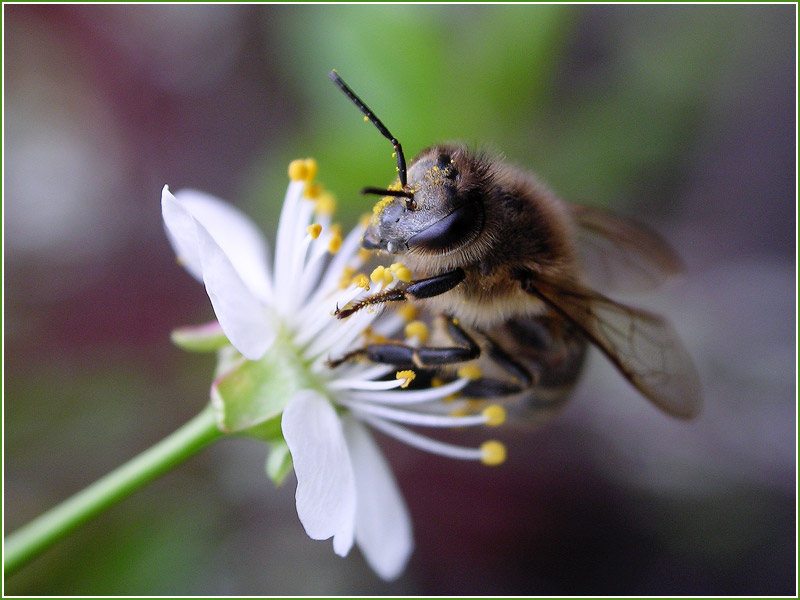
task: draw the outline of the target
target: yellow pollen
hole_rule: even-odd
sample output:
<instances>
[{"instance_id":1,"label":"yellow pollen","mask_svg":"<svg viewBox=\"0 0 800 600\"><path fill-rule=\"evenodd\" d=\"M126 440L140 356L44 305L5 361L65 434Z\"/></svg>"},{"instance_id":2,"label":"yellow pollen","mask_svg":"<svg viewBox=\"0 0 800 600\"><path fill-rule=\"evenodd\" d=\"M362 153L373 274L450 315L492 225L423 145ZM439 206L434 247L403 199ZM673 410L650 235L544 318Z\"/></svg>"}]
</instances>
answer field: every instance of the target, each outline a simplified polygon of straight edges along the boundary
<instances>
[{"instance_id":1,"label":"yellow pollen","mask_svg":"<svg viewBox=\"0 0 800 600\"><path fill-rule=\"evenodd\" d=\"M398 314L407 322L413 321L416 317L418 313L417 309L413 305L406 303L398 310Z\"/></svg>"},{"instance_id":2,"label":"yellow pollen","mask_svg":"<svg viewBox=\"0 0 800 600\"><path fill-rule=\"evenodd\" d=\"M503 424L506 419L506 411L501 405L490 405L482 411L483 416L486 417L486 425L491 426L498 426Z\"/></svg>"},{"instance_id":3,"label":"yellow pollen","mask_svg":"<svg viewBox=\"0 0 800 600\"><path fill-rule=\"evenodd\" d=\"M506 459L507 452L505 446L500 441L490 440L483 443L480 448L482 454L481 461L484 465L491 466L496 466L502 464Z\"/></svg>"},{"instance_id":4,"label":"yellow pollen","mask_svg":"<svg viewBox=\"0 0 800 600\"><path fill-rule=\"evenodd\" d=\"M377 266L373 271L370 276L371 281L378 283L382 282L387 285L392 282L393 276L390 270L382 266Z\"/></svg>"},{"instance_id":5,"label":"yellow pollen","mask_svg":"<svg viewBox=\"0 0 800 600\"><path fill-rule=\"evenodd\" d=\"M312 199L316 199L320 197L323 192L323 188L320 184L308 183L308 179L303 194L305 198Z\"/></svg>"},{"instance_id":6,"label":"yellow pollen","mask_svg":"<svg viewBox=\"0 0 800 600\"><path fill-rule=\"evenodd\" d=\"M407 324L405 328L405 334L407 338L411 338L416 337L421 342L425 342L428 338L429 333L427 325L422 321L416 320Z\"/></svg>"},{"instance_id":7,"label":"yellow pollen","mask_svg":"<svg viewBox=\"0 0 800 600\"><path fill-rule=\"evenodd\" d=\"M396 158L397 155L396 152L393 152L392 155L393 158Z\"/></svg>"},{"instance_id":8,"label":"yellow pollen","mask_svg":"<svg viewBox=\"0 0 800 600\"><path fill-rule=\"evenodd\" d=\"M311 182L316 176L318 171L318 166L316 160L312 158L308 158L304 160L304 165L306 169L306 173L304 178L307 182Z\"/></svg>"},{"instance_id":9,"label":"yellow pollen","mask_svg":"<svg viewBox=\"0 0 800 600\"><path fill-rule=\"evenodd\" d=\"M328 249L329 253L334 254L338 252L341 246L342 242L342 238L340 234L334 233L331 238L329 242Z\"/></svg>"},{"instance_id":10,"label":"yellow pollen","mask_svg":"<svg viewBox=\"0 0 800 600\"><path fill-rule=\"evenodd\" d=\"M466 378L472 380L476 380L482 377L482 372L480 368L475 364L471 364L469 365L465 365L459 368L457 372L458 376Z\"/></svg>"},{"instance_id":11,"label":"yellow pollen","mask_svg":"<svg viewBox=\"0 0 800 600\"><path fill-rule=\"evenodd\" d=\"M307 232L313 239L317 239L321 233L322 227L320 224L312 224L307 227Z\"/></svg>"},{"instance_id":12,"label":"yellow pollen","mask_svg":"<svg viewBox=\"0 0 800 600\"><path fill-rule=\"evenodd\" d=\"M393 198L389 196L386 196L375 204L373 208L372 217L372 221L377 223L377 220L384 209L393 202Z\"/></svg>"},{"instance_id":13,"label":"yellow pollen","mask_svg":"<svg viewBox=\"0 0 800 600\"><path fill-rule=\"evenodd\" d=\"M369 120L370 119L366 116L364 116L363 119L364 122L368 122Z\"/></svg>"},{"instance_id":14,"label":"yellow pollen","mask_svg":"<svg viewBox=\"0 0 800 600\"><path fill-rule=\"evenodd\" d=\"M290 180L295 181L301 181L306 179L308 171L308 168L305 160L301 159L296 159L291 162L288 169L288 173Z\"/></svg>"},{"instance_id":15,"label":"yellow pollen","mask_svg":"<svg viewBox=\"0 0 800 600\"><path fill-rule=\"evenodd\" d=\"M372 272L370 276L371 281L375 283L382 281L384 274L385 270L385 266L377 266Z\"/></svg>"},{"instance_id":16,"label":"yellow pollen","mask_svg":"<svg viewBox=\"0 0 800 600\"><path fill-rule=\"evenodd\" d=\"M400 281L405 282L411 282L411 270L402 263L395 263L390 266L390 269Z\"/></svg>"},{"instance_id":17,"label":"yellow pollen","mask_svg":"<svg viewBox=\"0 0 800 600\"><path fill-rule=\"evenodd\" d=\"M323 191L317 199L316 197L315 212L319 215L331 215L335 212L336 204L336 200L334 196L327 191Z\"/></svg>"},{"instance_id":18,"label":"yellow pollen","mask_svg":"<svg viewBox=\"0 0 800 600\"><path fill-rule=\"evenodd\" d=\"M352 283L359 287L363 288L368 291L369 289L369 280L365 274L362 273L357 275L353 278Z\"/></svg>"},{"instance_id":19,"label":"yellow pollen","mask_svg":"<svg viewBox=\"0 0 800 600\"><path fill-rule=\"evenodd\" d=\"M404 381L400 387L403 388L407 388L411 382L415 379L416 375L413 370L405 370L396 372L396 379Z\"/></svg>"}]
</instances>

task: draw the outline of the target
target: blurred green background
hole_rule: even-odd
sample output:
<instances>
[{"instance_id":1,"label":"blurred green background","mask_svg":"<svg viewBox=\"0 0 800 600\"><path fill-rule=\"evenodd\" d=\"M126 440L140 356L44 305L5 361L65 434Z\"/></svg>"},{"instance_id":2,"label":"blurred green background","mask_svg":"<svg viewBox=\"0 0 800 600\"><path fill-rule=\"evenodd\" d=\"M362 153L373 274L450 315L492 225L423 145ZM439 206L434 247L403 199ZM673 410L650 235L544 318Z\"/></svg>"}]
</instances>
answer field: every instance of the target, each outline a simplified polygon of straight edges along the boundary
<instances>
[{"instance_id":1,"label":"blurred green background","mask_svg":"<svg viewBox=\"0 0 800 600\"><path fill-rule=\"evenodd\" d=\"M632 300L670 316L696 360L705 387L706 409L693 423L674 423L640 398L596 355L571 404L543 429L506 433L511 458L502 468L490 469L422 454L381 438L411 509L418 547L405 574L391 585L379 581L355 550L346 560L333 555L329 542L309 541L295 515L293 478L276 490L263 475L264 446L226 439L107 512L4 582L9 595L531 594L747 595L796 593L796 138L796 5L321 6L257 5L3 5L4 14L4 529L8 533L162 438L199 411L206 401L214 360L183 353L168 342L172 327L209 320L213 314L202 287L177 266L160 224L161 186L198 188L236 202L273 237L291 158L317 157L322 181L339 197L341 221L348 226L371 205L357 189L389 183L395 173L390 147L325 76L335 67L399 138L409 158L431 143L450 139L501 150L511 162L533 169L565 199L616 208L655 227L674 243L689 267L685 279L655 296Z\"/></svg>"}]
</instances>

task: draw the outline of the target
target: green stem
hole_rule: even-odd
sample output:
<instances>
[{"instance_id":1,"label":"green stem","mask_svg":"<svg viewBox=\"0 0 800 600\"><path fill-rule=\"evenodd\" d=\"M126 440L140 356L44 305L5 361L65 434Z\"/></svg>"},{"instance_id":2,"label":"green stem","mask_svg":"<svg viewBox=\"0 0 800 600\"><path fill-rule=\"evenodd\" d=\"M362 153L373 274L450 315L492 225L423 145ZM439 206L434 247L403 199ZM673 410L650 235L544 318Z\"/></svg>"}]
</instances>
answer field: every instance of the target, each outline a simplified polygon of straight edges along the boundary
<instances>
[{"instance_id":1,"label":"green stem","mask_svg":"<svg viewBox=\"0 0 800 600\"><path fill-rule=\"evenodd\" d=\"M155 445L7 537L4 546L4 572L7 577L76 528L176 465L192 456L213 441L223 436L217 427L211 408L207 406L204 410L176 431Z\"/></svg>"}]
</instances>

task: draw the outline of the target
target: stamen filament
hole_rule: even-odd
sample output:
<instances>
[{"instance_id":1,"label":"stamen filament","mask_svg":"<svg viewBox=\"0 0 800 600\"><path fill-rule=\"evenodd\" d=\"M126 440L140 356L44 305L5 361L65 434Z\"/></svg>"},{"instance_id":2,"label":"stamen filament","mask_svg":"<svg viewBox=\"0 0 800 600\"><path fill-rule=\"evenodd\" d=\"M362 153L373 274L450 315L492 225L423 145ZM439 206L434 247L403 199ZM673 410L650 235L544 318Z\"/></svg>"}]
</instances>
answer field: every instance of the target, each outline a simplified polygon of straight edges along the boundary
<instances>
[{"instance_id":1,"label":"stamen filament","mask_svg":"<svg viewBox=\"0 0 800 600\"><path fill-rule=\"evenodd\" d=\"M384 392L376 394L361 393L355 390L349 397L358 401L370 402L383 404L402 405L420 403L439 400L464 388L469 382L467 378L462 378L438 387L415 390L408 390L401 392Z\"/></svg>"},{"instance_id":2,"label":"stamen filament","mask_svg":"<svg viewBox=\"0 0 800 600\"><path fill-rule=\"evenodd\" d=\"M411 446L430 453L456 459L479 461L483 459L482 449L459 446L439 441L420 434L401 426L376 417L364 416L363 420L375 428L394 438Z\"/></svg>"},{"instance_id":3,"label":"stamen filament","mask_svg":"<svg viewBox=\"0 0 800 600\"><path fill-rule=\"evenodd\" d=\"M371 404L360 401L348 400L340 400L340 404L349 408L355 413L360 415L369 414L389 420L414 425L429 427L458 427L478 425L486 424L487 418L484 414L458 416L427 414L405 410L397 409L386 406Z\"/></svg>"}]
</instances>

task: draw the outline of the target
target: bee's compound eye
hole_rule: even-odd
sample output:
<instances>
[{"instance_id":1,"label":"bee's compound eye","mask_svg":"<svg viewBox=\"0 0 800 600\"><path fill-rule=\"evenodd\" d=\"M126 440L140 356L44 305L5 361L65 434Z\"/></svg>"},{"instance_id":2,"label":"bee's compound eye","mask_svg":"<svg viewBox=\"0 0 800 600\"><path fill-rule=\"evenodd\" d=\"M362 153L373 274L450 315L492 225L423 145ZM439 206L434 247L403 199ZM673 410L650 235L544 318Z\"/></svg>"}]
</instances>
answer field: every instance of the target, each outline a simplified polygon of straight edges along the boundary
<instances>
[{"instance_id":1,"label":"bee's compound eye","mask_svg":"<svg viewBox=\"0 0 800 600\"><path fill-rule=\"evenodd\" d=\"M459 246L469 241L480 229L481 221L474 213L470 205L464 204L446 216L425 229L408 240L408 247L419 246L433 250L443 250Z\"/></svg>"}]
</instances>

